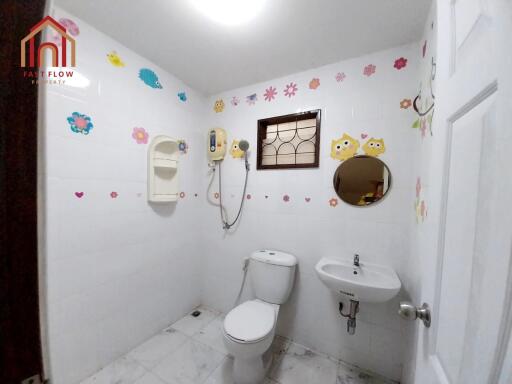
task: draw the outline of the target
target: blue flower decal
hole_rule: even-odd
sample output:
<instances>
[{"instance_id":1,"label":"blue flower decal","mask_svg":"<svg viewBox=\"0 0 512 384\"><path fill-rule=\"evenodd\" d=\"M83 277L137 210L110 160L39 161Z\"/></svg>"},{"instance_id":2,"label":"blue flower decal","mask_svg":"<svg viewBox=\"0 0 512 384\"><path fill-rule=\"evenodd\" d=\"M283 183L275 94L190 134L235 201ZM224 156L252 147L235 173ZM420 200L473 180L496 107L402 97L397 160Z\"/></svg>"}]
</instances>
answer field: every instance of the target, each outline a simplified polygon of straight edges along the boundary
<instances>
[{"instance_id":1,"label":"blue flower decal","mask_svg":"<svg viewBox=\"0 0 512 384\"><path fill-rule=\"evenodd\" d=\"M139 77L144 83L153 88L157 89L161 89L163 88L158 79L158 77L155 72L151 70L146 68L142 68L139 72Z\"/></svg>"},{"instance_id":2,"label":"blue flower decal","mask_svg":"<svg viewBox=\"0 0 512 384\"><path fill-rule=\"evenodd\" d=\"M90 117L84 114L81 114L77 112L73 112L71 116L66 119L70 125L70 129L75 133L81 133L85 135L88 135L93 126L92 122Z\"/></svg>"},{"instance_id":3,"label":"blue flower decal","mask_svg":"<svg viewBox=\"0 0 512 384\"><path fill-rule=\"evenodd\" d=\"M179 92L177 95L180 101L185 102L187 101L187 97L185 92Z\"/></svg>"}]
</instances>

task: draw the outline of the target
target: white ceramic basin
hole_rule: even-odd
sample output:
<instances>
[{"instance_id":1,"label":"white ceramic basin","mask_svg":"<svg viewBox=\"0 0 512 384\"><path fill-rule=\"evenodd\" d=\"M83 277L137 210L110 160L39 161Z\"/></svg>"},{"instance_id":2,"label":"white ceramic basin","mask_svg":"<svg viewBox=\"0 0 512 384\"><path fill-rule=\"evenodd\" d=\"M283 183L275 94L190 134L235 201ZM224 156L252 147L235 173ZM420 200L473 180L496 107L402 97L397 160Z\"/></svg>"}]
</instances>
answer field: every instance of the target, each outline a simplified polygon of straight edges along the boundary
<instances>
[{"instance_id":1,"label":"white ceramic basin","mask_svg":"<svg viewBox=\"0 0 512 384\"><path fill-rule=\"evenodd\" d=\"M385 302L396 296L400 289L401 283L395 271L388 267L362 262L359 267L354 266L352 260L348 260L329 258L323 258L316 264L315 269L319 277L324 284L333 291L350 299L365 302Z\"/></svg>"}]
</instances>

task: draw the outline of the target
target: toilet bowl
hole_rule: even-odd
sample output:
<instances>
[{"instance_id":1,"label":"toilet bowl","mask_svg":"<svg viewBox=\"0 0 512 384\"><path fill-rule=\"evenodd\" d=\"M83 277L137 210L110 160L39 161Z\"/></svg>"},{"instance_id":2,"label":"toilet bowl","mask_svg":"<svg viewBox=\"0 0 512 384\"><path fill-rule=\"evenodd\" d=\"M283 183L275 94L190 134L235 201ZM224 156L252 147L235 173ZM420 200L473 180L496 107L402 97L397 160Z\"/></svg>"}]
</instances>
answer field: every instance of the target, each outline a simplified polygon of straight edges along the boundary
<instances>
[{"instance_id":1,"label":"toilet bowl","mask_svg":"<svg viewBox=\"0 0 512 384\"><path fill-rule=\"evenodd\" d=\"M223 329L225 345L230 354L234 357L233 372L233 379L236 384L258 384L263 381L266 371L270 365L271 359L264 360L263 355L271 346L274 336L280 307L287 299L291 291L293 284L297 261L294 256L278 251L261 250L254 252L251 256L251 279L256 299L247 301L233 308L225 317Z\"/></svg>"},{"instance_id":2,"label":"toilet bowl","mask_svg":"<svg viewBox=\"0 0 512 384\"><path fill-rule=\"evenodd\" d=\"M227 349L234 358L233 373L233 378L236 384L251 384L260 383L264 378L267 369L271 362L270 360L264 361L262 356L270 347L274 338L278 312L279 312L279 305L264 302L260 300L250 300L241 304L228 313L224 322L224 341Z\"/></svg>"}]
</instances>

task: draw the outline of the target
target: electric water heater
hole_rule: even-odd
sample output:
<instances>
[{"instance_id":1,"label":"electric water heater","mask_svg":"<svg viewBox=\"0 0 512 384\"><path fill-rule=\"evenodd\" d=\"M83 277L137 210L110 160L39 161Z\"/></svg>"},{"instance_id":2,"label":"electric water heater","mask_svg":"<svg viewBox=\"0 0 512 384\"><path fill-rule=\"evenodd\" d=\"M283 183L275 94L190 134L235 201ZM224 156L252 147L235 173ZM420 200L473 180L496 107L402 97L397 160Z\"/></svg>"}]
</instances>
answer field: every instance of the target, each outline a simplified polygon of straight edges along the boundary
<instances>
[{"instance_id":1,"label":"electric water heater","mask_svg":"<svg viewBox=\"0 0 512 384\"><path fill-rule=\"evenodd\" d=\"M227 142L227 138L226 131L221 128L214 128L209 131L208 138L207 152L210 160L213 161L223 160L226 152Z\"/></svg>"}]
</instances>

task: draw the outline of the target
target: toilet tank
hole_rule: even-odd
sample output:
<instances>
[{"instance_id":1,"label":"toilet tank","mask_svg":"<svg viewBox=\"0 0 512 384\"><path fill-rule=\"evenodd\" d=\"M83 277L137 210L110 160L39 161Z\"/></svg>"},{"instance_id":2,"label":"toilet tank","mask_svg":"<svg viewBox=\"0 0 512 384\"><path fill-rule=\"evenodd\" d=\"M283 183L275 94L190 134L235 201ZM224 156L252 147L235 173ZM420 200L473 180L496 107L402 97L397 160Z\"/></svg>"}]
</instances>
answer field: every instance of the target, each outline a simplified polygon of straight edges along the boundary
<instances>
[{"instance_id":1,"label":"toilet tank","mask_svg":"<svg viewBox=\"0 0 512 384\"><path fill-rule=\"evenodd\" d=\"M251 260L250 269L252 286L257 298L266 302L277 304L283 304L288 298L293 286L297 261L295 256L283 252L270 250L259 250L251 253Z\"/></svg>"}]
</instances>

